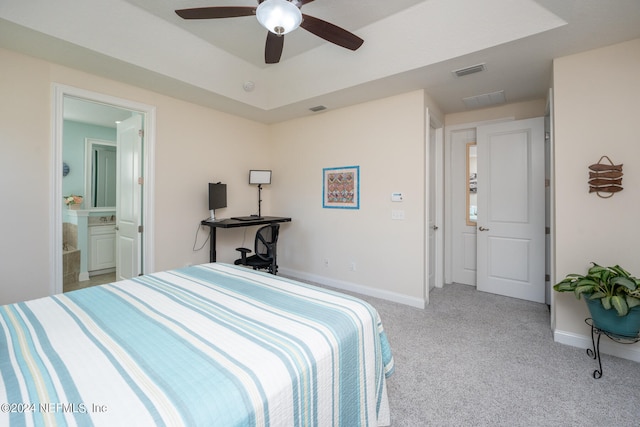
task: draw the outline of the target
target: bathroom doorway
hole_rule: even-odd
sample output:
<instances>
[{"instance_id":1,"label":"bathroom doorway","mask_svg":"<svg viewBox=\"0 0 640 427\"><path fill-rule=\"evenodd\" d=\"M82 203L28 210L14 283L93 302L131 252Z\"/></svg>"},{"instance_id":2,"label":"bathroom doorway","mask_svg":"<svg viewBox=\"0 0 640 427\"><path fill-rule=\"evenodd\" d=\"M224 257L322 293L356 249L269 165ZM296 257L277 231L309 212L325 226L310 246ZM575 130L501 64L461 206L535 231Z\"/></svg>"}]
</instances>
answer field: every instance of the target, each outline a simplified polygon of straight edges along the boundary
<instances>
[{"instance_id":1,"label":"bathroom doorway","mask_svg":"<svg viewBox=\"0 0 640 427\"><path fill-rule=\"evenodd\" d=\"M144 189L140 188L140 216L139 221L140 229L139 246L136 251L139 256L139 263L135 275L153 271L152 223L154 214L146 206L152 206L153 188L153 158L155 109L149 106L65 86L55 86L54 124L54 188L52 192L54 197L53 252L56 260L53 275L53 294L114 281L117 262L118 204L117 198L112 196L118 145L118 122L123 122L132 117L139 117L142 124L140 128L140 173L137 180ZM76 203L69 201L75 195ZM83 197L79 203L77 196ZM143 223L147 232L143 233Z\"/></svg>"}]
</instances>

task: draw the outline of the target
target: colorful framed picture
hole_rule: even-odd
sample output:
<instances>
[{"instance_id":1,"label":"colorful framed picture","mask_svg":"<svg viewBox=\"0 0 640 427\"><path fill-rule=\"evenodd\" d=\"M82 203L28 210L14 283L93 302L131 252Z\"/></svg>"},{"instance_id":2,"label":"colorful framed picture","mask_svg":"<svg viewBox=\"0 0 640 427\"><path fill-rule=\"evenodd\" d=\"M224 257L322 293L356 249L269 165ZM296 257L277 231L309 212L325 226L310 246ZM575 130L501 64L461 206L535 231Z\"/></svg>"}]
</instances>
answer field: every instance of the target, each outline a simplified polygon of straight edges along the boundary
<instances>
[{"instance_id":1,"label":"colorful framed picture","mask_svg":"<svg viewBox=\"0 0 640 427\"><path fill-rule=\"evenodd\" d=\"M323 208L359 209L359 166L323 168Z\"/></svg>"}]
</instances>

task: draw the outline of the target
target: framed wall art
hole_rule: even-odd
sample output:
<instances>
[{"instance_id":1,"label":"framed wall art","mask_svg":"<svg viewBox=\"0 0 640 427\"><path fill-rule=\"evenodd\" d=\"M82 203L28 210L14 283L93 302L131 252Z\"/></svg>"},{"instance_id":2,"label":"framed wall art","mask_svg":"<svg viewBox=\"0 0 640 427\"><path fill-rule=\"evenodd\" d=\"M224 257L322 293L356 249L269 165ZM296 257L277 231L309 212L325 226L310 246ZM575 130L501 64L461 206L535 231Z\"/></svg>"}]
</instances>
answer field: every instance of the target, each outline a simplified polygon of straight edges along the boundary
<instances>
[{"instance_id":1,"label":"framed wall art","mask_svg":"<svg viewBox=\"0 0 640 427\"><path fill-rule=\"evenodd\" d=\"M345 167L323 168L323 208L359 209L359 166L349 166Z\"/></svg>"}]
</instances>

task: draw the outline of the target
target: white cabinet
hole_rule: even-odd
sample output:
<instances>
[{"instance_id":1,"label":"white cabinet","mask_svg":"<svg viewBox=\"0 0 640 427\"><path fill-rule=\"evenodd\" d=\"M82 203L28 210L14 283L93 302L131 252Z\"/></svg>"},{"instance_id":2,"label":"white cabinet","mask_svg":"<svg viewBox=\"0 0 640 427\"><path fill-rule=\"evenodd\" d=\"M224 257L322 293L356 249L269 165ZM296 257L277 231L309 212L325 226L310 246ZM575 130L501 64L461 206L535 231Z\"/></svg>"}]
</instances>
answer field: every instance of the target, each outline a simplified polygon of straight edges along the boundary
<instances>
[{"instance_id":1,"label":"white cabinet","mask_svg":"<svg viewBox=\"0 0 640 427\"><path fill-rule=\"evenodd\" d=\"M109 225L89 226L89 245L88 268L89 272L106 269L115 268L116 264L115 247L115 224Z\"/></svg>"}]
</instances>

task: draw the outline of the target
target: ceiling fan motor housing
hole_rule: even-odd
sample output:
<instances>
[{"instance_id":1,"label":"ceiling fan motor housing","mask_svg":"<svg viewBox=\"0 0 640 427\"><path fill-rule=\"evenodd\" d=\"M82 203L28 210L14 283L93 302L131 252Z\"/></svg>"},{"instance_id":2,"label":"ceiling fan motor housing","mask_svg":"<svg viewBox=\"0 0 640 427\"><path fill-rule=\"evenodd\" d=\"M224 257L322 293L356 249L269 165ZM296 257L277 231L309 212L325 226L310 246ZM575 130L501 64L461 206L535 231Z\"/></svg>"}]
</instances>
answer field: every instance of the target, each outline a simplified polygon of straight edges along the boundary
<instances>
[{"instance_id":1,"label":"ceiling fan motor housing","mask_svg":"<svg viewBox=\"0 0 640 427\"><path fill-rule=\"evenodd\" d=\"M285 0L265 0L256 8L256 16L259 22L268 30L278 35L284 35L294 30L299 27L302 20L302 14L299 8L292 2Z\"/></svg>"}]
</instances>

